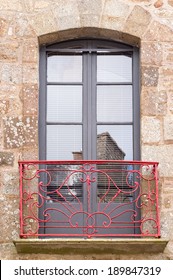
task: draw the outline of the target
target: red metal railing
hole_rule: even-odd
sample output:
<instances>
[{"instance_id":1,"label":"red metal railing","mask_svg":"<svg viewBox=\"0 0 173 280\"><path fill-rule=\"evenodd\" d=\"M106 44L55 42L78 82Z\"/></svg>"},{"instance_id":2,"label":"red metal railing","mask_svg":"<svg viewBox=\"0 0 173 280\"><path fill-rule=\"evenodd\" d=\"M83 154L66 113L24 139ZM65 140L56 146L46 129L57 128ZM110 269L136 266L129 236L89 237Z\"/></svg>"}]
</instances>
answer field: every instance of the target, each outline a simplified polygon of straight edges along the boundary
<instances>
[{"instance_id":1,"label":"red metal railing","mask_svg":"<svg viewBox=\"0 0 173 280\"><path fill-rule=\"evenodd\" d=\"M20 177L20 237L35 237L39 236L56 237L112 237L148 236L160 237L160 227L158 211L158 162L119 161L19 161Z\"/></svg>"}]
</instances>

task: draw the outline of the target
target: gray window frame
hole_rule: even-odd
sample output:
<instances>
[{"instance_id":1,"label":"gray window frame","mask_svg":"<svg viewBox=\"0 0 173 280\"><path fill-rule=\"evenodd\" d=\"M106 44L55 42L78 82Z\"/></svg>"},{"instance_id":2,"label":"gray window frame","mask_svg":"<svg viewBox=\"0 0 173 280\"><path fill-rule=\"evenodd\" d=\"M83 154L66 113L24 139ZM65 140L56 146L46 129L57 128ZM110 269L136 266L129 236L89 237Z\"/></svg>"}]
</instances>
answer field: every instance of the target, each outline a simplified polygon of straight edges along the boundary
<instances>
[{"instance_id":1,"label":"gray window frame","mask_svg":"<svg viewBox=\"0 0 173 280\"><path fill-rule=\"evenodd\" d=\"M98 52L99 54L108 52L113 54L116 53L125 53L130 52L132 55L132 81L133 117L133 160L140 160L140 94L139 79L140 75L139 66L139 49L136 47L112 41L91 39L81 39L75 40L68 41L46 46L41 46L40 49L39 77L40 81L39 94L39 160L46 160L46 128L47 124L46 117L47 111L47 106L46 102L47 98L47 56L49 53L60 54L83 54L83 63L85 71L83 71L83 105L83 114L85 117L82 122L83 128L83 159L88 160L96 160L96 155L97 125L99 124L96 120L96 116L92 107L96 108L96 85L101 83L96 83L96 57ZM125 84L123 83L113 83L116 84ZM68 83L71 84L79 84L77 83ZM92 72L88 70L92 68ZM112 123L115 124L119 123Z\"/></svg>"}]
</instances>

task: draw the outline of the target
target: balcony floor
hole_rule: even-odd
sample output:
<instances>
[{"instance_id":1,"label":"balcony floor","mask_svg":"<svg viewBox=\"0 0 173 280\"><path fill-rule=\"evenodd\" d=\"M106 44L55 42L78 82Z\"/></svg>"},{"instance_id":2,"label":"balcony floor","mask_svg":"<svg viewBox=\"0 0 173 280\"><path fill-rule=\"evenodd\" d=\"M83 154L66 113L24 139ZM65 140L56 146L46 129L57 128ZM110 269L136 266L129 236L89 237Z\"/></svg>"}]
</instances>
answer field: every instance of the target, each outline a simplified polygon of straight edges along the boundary
<instances>
[{"instance_id":1,"label":"balcony floor","mask_svg":"<svg viewBox=\"0 0 173 280\"><path fill-rule=\"evenodd\" d=\"M130 254L159 253L163 252L169 240L164 239L146 238L134 238L128 239L130 238L103 239L99 238L95 239L86 239L72 238L70 239L54 238L52 239L19 239L13 241L16 247L18 253L27 253L32 254L30 253L49 254L81 254L81 252L85 252L85 254Z\"/></svg>"}]
</instances>

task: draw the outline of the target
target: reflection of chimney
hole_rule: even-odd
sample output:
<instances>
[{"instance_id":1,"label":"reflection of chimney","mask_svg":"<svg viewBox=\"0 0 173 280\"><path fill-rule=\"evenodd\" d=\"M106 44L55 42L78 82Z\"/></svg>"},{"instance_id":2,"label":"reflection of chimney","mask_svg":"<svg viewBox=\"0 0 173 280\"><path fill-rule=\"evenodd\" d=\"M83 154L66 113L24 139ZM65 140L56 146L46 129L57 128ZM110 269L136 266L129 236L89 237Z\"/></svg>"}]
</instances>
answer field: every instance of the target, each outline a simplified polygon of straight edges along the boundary
<instances>
[{"instance_id":1,"label":"reflection of chimney","mask_svg":"<svg viewBox=\"0 0 173 280\"><path fill-rule=\"evenodd\" d=\"M79 152L72 152L73 156L73 159L76 160L82 160L83 159L82 152L83 151Z\"/></svg>"},{"instance_id":2,"label":"reflection of chimney","mask_svg":"<svg viewBox=\"0 0 173 280\"><path fill-rule=\"evenodd\" d=\"M104 132L98 135L97 136L97 158L100 160L104 160L102 159L109 160L124 160L125 154L121 148L120 148L116 142L111 136L109 133L110 132Z\"/></svg>"}]
</instances>

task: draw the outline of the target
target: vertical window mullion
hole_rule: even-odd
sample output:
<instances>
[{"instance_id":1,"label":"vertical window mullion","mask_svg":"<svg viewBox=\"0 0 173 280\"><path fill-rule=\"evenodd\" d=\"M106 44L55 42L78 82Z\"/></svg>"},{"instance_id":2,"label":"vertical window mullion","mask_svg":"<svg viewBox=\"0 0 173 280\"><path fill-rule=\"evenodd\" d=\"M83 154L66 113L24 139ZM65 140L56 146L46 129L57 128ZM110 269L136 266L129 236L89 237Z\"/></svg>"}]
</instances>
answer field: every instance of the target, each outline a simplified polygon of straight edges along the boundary
<instances>
[{"instance_id":1,"label":"vertical window mullion","mask_svg":"<svg viewBox=\"0 0 173 280\"><path fill-rule=\"evenodd\" d=\"M82 146L83 154L83 159L87 160L88 158L89 160L88 153L88 148L89 150L88 143L88 108L89 104L88 103L88 57L87 53L83 53L83 148Z\"/></svg>"},{"instance_id":2,"label":"vertical window mullion","mask_svg":"<svg viewBox=\"0 0 173 280\"><path fill-rule=\"evenodd\" d=\"M91 56L92 60L91 71L91 108L91 139L92 143L91 150L92 158L94 161L97 157L97 105L96 101L97 89L97 53L92 53Z\"/></svg>"},{"instance_id":3,"label":"vertical window mullion","mask_svg":"<svg viewBox=\"0 0 173 280\"><path fill-rule=\"evenodd\" d=\"M44 48L42 48L40 52L40 64L39 66L41 70L40 71L40 84L39 93L40 91L39 98L39 159L41 160L45 160L46 156L46 138L47 128L46 122L47 102L47 58L46 49Z\"/></svg>"},{"instance_id":4,"label":"vertical window mullion","mask_svg":"<svg viewBox=\"0 0 173 280\"><path fill-rule=\"evenodd\" d=\"M132 73L133 91L133 134L133 149L134 153L133 158L135 160L140 160L140 102L139 87L140 73L139 64L138 51L135 47L133 52L132 69Z\"/></svg>"}]
</instances>

